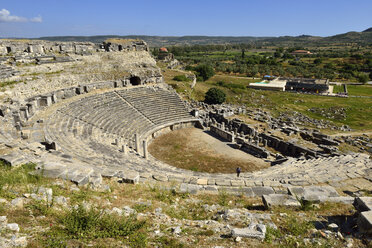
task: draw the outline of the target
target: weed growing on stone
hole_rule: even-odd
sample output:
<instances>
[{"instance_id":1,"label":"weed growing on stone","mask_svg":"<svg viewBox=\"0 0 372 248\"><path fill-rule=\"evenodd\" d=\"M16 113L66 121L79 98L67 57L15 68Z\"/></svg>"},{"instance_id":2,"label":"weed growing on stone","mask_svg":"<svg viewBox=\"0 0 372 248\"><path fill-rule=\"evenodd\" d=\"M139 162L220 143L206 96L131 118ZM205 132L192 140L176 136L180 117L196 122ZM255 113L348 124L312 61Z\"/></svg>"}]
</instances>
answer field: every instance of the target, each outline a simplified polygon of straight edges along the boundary
<instances>
[{"instance_id":1,"label":"weed growing on stone","mask_svg":"<svg viewBox=\"0 0 372 248\"><path fill-rule=\"evenodd\" d=\"M219 205L226 207L228 204L228 195L226 191L220 190L222 191L219 191L218 197L218 201Z\"/></svg>"},{"instance_id":2,"label":"weed growing on stone","mask_svg":"<svg viewBox=\"0 0 372 248\"><path fill-rule=\"evenodd\" d=\"M58 221L60 225L52 226L50 231L45 234L45 243L58 248L62 240L67 239L84 240L104 238L108 238L125 239L129 242L131 247L146 247L147 242L146 229L146 221L138 221L135 216L131 216L127 217L107 214L103 210L99 210L94 208L87 208L81 204L77 206L65 211L65 213L60 215Z\"/></svg>"},{"instance_id":3,"label":"weed growing on stone","mask_svg":"<svg viewBox=\"0 0 372 248\"><path fill-rule=\"evenodd\" d=\"M306 234L310 229L314 228L314 225L310 222L303 220L300 218L292 216L291 216L287 218L284 224L283 229L285 232L285 233L297 236Z\"/></svg>"},{"instance_id":4,"label":"weed growing on stone","mask_svg":"<svg viewBox=\"0 0 372 248\"><path fill-rule=\"evenodd\" d=\"M40 185L43 183L47 182L47 179L38 174L32 174L35 168L35 164L30 163L23 165L19 167L13 168L3 162L0 161L0 196L7 198L15 198L16 195L22 191L24 186L29 184Z\"/></svg>"},{"instance_id":5,"label":"weed growing on stone","mask_svg":"<svg viewBox=\"0 0 372 248\"><path fill-rule=\"evenodd\" d=\"M179 242L177 239L171 238L164 236L157 238L156 241L157 243L161 245L161 247L166 248L184 248L185 246L184 244Z\"/></svg>"}]
</instances>

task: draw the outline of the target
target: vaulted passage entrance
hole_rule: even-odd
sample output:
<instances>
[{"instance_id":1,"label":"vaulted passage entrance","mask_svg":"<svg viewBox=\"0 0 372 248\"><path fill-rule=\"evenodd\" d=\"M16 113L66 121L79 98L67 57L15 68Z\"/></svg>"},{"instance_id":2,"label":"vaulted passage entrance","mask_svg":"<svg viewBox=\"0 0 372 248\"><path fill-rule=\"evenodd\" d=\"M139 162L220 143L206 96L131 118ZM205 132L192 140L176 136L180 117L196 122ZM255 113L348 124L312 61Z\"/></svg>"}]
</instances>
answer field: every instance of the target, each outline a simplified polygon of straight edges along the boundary
<instances>
[{"instance_id":1,"label":"vaulted passage entrance","mask_svg":"<svg viewBox=\"0 0 372 248\"><path fill-rule=\"evenodd\" d=\"M140 85L141 83L141 79L139 77L135 76L133 77L131 77L130 80L131 85Z\"/></svg>"}]
</instances>

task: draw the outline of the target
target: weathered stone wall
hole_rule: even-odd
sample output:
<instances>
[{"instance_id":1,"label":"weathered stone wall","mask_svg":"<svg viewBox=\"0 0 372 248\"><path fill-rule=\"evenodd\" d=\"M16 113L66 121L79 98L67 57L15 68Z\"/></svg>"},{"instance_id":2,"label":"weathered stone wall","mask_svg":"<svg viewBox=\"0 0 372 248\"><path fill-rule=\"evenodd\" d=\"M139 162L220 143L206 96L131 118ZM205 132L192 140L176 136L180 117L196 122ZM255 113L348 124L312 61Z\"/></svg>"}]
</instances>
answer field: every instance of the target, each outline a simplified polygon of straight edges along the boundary
<instances>
[{"instance_id":1,"label":"weathered stone wall","mask_svg":"<svg viewBox=\"0 0 372 248\"><path fill-rule=\"evenodd\" d=\"M57 53L80 54L88 54L93 52L102 51L148 51L147 43L141 40L131 40L119 43L104 42L100 44L96 43L88 42L55 42L39 40L5 40L0 40L0 55L6 55L29 54L39 54L41 55L46 54Z\"/></svg>"},{"instance_id":2,"label":"weathered stone wall","mask_svg":"<svg viewBox=\"0 0 372 248\"><path fill-rule=\"evenodd\" d=\"M261 120L268 123L268 130L273 129L279 130L285 134L289 135L299 133L303 139L308 141L319 147L315 148L309 148L299 143L283 140L283 138L277 137L270 132L262 131L258 131L258 129L251 126L238 119L227 119L226 117L236 113L223 107L219 109L215 107L204 106L207 110L207 111L202 110L198 111L205 127L210 127L211 131L226 139L225 137L228 132L233 136L235 141L239 148L255 156L264 157L271 155L265 148L271 148L283 155L291 157L299 157L304 156L307 158L312 158L322 156L335 156L340 154L336 146L341 142L328 136L316 131L312 131L305 129L302 130L295 126L290 126L286 123L277 123L281 126L271 124L271 118L265 121ZM271 154L272 156L277 157L278 154ZM257 117L256 120L261 119L261 117ZM240 114L243 111L239 110ZM279 160L284 157L280 157ZM232 140L232 138L227 139Z\"/></svg>"},{"instance_id":3,"label":"weathered stone wall","mask_svg":"<svg viewBox=\"0 0 372 248\"><path fill-rule=\"evenodd\" d=\"M270 153L265 150L265 149L253 144L246 142L244 142L241 147L241 151L242 150L248 153L261 158L265 158L269 157Z\"/></svg>"},{"instance_id":4,"label":"weathered stone wall","mask_svg":"<svg viewBox=\"0 0 372 248\"><path fill-rule=\"evenodd\" d=\"M104 42L99 46L101 47L106 51L108 52L113 51L149 51L147 44L147 43L141 40L123 40L116 43L114 42Z\"/></svg>"},{"instance_id":5,"label":"weathered stone wall","mask_svg":"<svg viewBox=\"0 0 372 248\"><path fill-rule=\"evenodd\" d=\"M0 40L0 55L4 55L31 54L37 54L62 53L73 53L80 54L86 52L93 52L99 50L99 45L89 42L53 42L37 40L33 41L15 40Z\"/></svg>"},{"instance_id":6,"label":"weathered stone wall","mask_svg":"<svg viewBox=\"0 0 372 248\"><path fill-rule=\"evenodd\" d=\"M234 134L228 131L226 131L217 127L212 125L211 127L210 125L210 131L226 140L230 142L234 142Z\"/></svg>"}]
</instances>

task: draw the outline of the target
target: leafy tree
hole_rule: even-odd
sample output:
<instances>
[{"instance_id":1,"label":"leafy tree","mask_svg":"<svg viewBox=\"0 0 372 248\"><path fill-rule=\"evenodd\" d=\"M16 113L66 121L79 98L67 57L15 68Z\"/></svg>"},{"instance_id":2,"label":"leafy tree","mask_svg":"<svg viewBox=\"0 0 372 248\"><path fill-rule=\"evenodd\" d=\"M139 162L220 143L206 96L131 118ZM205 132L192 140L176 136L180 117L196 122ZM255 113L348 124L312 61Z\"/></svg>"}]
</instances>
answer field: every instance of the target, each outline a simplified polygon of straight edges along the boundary
<instances>
[{"instance_id":1,"label":"leafy tree","mask_svg":"<svg viewBox=\"0 0 372 248\"><path fill-rule=\"evenodd\" d=\"M204 64L200 64L202 65L198 65L195 69L197 73L197 75L203 79L203 81L205 81L212 77L214 74L214 70L212 66Z\"/></svg>"},{"instance_id":2,"label":"leafy tree","mask_svg":"<svg viewBox=\"0 0 372 248\"><path fill-rule=\"evenodd\" d=\"M368 78L367 74L363 74L365 73L361 74L358 76L358 81L362 83L366 83L367 82L369 77Z\"/></svg>"},{"instance_id":3,"label":"leafy tree","mask_svg":"<svg viewBox=\"0 0 372 248\"><path fill-rule=\"evenodd\" d=\"M217 88L211 88L206 92L205 97L205 102L209 104L219 104L223 103L226 99L226 94L221 90Z\"/></svg>"},{"instance_id":4,"label":"leafy tree","mask_svg":"<svg viewBox=\"0 0 372 248\"><path fill-rule=\"evenodd\" d=\"M318 58L314 60L314 64L318 65L322 63L322 59Z\"/></svg>"},{"instance_id":5,"label":"leafy tree","mask_svg":"<svg viewBox=\"0 0 372 248\"><path fill-rule=\"evenodd\" d=\"M155 47L152 51L152 55L156 57L159 55L159 50L156 48Z\"/></svg>"}]
</instances>

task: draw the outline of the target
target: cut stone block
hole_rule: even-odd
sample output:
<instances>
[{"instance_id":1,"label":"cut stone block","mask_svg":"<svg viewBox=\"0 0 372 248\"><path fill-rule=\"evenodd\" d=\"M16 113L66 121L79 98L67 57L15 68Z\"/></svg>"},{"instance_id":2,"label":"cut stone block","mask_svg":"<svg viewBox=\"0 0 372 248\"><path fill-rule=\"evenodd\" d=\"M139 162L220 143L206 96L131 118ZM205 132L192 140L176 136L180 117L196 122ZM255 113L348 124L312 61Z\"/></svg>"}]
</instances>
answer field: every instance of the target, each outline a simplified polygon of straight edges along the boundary
<instances>
[{"instance_id":1,"label":"cut stone block","mask_svg":"<svg viewBox=\"0 0 372 248\"><path fill-rule=\"evenodd\" d=\"M266 226L262 224L251 224L246 228L236 228L232 229L231 235L234 237L235 237L256 238L261 240L265 238L266 230Z\"/></svg>"},{"instance_id":2,"label":"cut stone block","mask_svg":"<svg viewBox=\"0 0 372 248\"><path fill-rule=\"evenodd\" d=\"M170 175L172 176L168 176L168 180L171 182L182 182L184 181L184 177L180 176L176 176ZM142 175L141 176L142 178Z\"/></svg>"},{"instance_id":3,"label":"cut stone block","mask_svg":"<svg viewBox=\"0 0 372 248\"><path fill-rule=\"evenodd\" d=\"M117 171L112 169L104 169L101 173L102 176L104 177L108 177L110 178L116 175L117 173Z\"/></svg>"},{"instance_id":4,"label":"cut stone block","mask_svg":"<svg viewBox=\"0 0 372 248\"><path fill-rule=\"evenodd\" d=\"M39 172L44 176L52 178L63 178L67 174L67 170L65 165L57 162L50 162L46 163L42 166L40 166Z\"/></svg>"},{"instance_id":5,"label":"cut stone block","mask_svg":"<svg viewBox=\"0 0 372 248\"><path fill-rule=\"evenodd\" d=\"M367 211L359 214L357 221L357 225L360 232L370 235L372 235L372 211Z\"/></svg>"},{"instance_id":6,"label":"cut stone block","mask_svg":"<svg viewBox=\"0 0 372 248\"><path fill-rule=\"evenodd\" d=\"M139 182L140 177L138 172L126 172L122 178L123 182L133 184L138 184Z\"/></svg>"},{"instance_id":7,"label":"cut stone block","mask_svg":"<svg viewBox=\"0 0 372 248\"><path fill-rule=\"evenodd\" d=\"M218 193L218 187L216 186L210 185L206 185L208 186L204 186L204 190L208 192L209 193Z\"/></svg>"},{"instance_id":8,"label":"cut stone block","mask_svg":"<svg viewBox=\"0 0 372 248\"><path fill-rule=\"evenodd\" d=\"M158 181L162 181L163 182L168 181L168 177L165 175L153 175L153 178Z\"/></svg>"},{"instance_id":9,"label":"cut stone block","mask_svg":"<svg viewBox=\"0 0 372 248\"><path fill-rule=\"evenodd\" d=\"M294 196L283 194L272 194L268 195L263 195L262 198L264 204L266 209L269 209L274 206L294 207L300 207L301 205Z\"/></svg>"},{"instance_id":10,"label":"cut stone block","mask_svg":"<svg viewBox=\"0 0 372 248\"><path fill-rule=\"evenodd\" d=\"M198 180L197 178L196 184L201 185L208 185L208 179L206 178L199 178Z\"/></svg>"},{"instance_id":11,"label":"cut stone block","mask_svg":"<svg viewBox=\"0 0 372 248\"><path fill-rule=\"evenodd\" d=\"M354 200L355 200L354 197L348 196L341 196L337 197L331 197L327 198L327 201L332 202L342 203L345 204L353 204Z\"/></svg>"},{"instance_id":12,"label":"cut stone block","mask_svg":"<svg viewBox=\"0 0 372 248\"><path fill-rule=\"evenodd\" d=\"M372 210L372 197L357 197L354 202L354 206L359 212L370 211Z\"/></svg>"},{"instance_id":13,"label":"cut stone block","mask_svg":"<svg viewBox=\"0 0 372 248\"><path fill-rule=\"evenodd\" d=\"M215 185L215 179L208 179L208 185Z\"/></svg>"},{"instance_id":14,"label":"cut stone block","mask_svg":"<svg viewBox=\"0 0 372 248\"><path fill-rule=\"evenodd\" d=\"M191 184L181 183L183 184L181 184L179 189L181 193L184 193L197 194L200 189L202 189L202 186Z\"/></svg>"},{"instance_id":15,"label":"cut stone block","mask_svg":"<svg viewBox=\"0 0 372 248\"><path fill-rule=\"evenodd\" d=\"M28 162L28 160L22 157L20 154L16 153L9 154L0 156L0 160L1 160L7 163L12 167L20 165Z\"/></svg>"},{"instance_id":16,"label":"cut stone block","mask_svg":"<svg viewBox=\"0 0 372 248\"><path fill-rule=\"evenodd\" d=\"M230 180L218 179L215 180L216 185L221 186L231 186L231 184Z\"/></svg>"},{"instance_id":17,"label":"cut stone block","mask_svg":"<svg viewBox=\"0 0 372 248\"><path fill-rule=\"evenodd\" d=\"M73 176L71 179L71 181L79 185L80 186L85 185L89 183L89 173L88 175L86 174L80 174Z\"/></svg>"},{"instance_id":18,"label":"cut stone block","mask_svg":"<svg viewBox=\"0 0 372 248\"><path fill-rule=\"evenodd\" d=\"M231 180L231 186L239 187L240 186L245 186L245 182L242 180Z\"/></svg>"},{"instance_id":19,"label":"cut stone block","mask_svg":"<svg viewBox=\"0 0 372 248\"><path fill-rule=\"evenodd\" d=\"M254 193L256 196L260 196L260 197L264 195L274 194L276 192L272 189L274 188L262 186L258 186L256 187L252 187L252 189Z\"/></svg>"},{"instance_id":20,"label":"cut stone block","mask_svg":"<svg viewBox=\"0 0 372 248\"><path fill-rule=\"evenodd\" d=\"M89 183L94 186L96 186L101 185L103 180L101 174L97 173L93 173L90 177L89 179Z\"/></svg>"},{"instance_id":21,"label":"cut stone block","mask_svg":"<svg viewBox=\"0 0 372 248\"><path fill-rule=\"evenodd\" d=\"M306 180L291 180L288 182L292 185L297 185L295 186L299 185L297 186L309 185L310 183Z\"/></svg>"},{"instance_id":22,"label":"cut stone block","mask_svg":"<svg viewBox=\"0 0 372 248\"><path fill-rule=\"evenodd\" d=\"M339 195L335 189L333 187L329 186L307 186L303 187L288 187L288 192L292 195L302 199L306 201L310 201L323 202L328 201L328 198L333 197L339 197Z\"/></svg>"},{"instance_id":23,"label":"cut stone block","mask_svg":"<svg viewBox=\"0 0 372 248\"><path fill-rule=\"evenodd\" d=\"M251 187L256 186L254 182L254 181L249 180L245 180L245 184L247 187Z\"/></svg>"}]
</instances>

